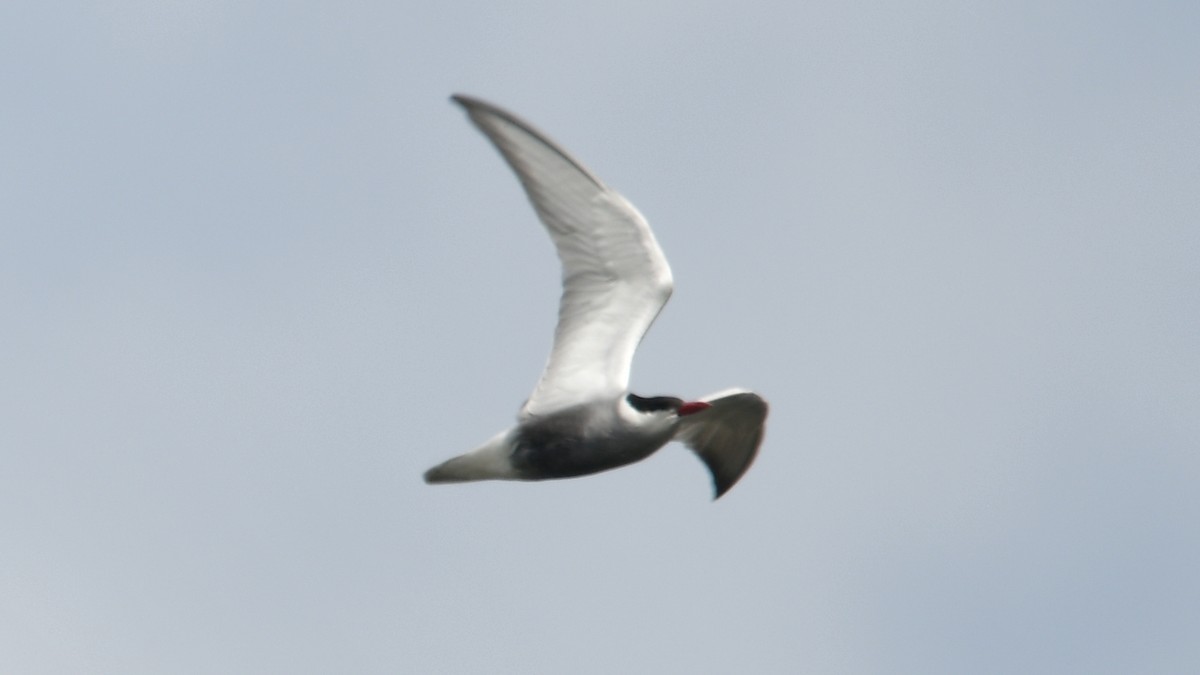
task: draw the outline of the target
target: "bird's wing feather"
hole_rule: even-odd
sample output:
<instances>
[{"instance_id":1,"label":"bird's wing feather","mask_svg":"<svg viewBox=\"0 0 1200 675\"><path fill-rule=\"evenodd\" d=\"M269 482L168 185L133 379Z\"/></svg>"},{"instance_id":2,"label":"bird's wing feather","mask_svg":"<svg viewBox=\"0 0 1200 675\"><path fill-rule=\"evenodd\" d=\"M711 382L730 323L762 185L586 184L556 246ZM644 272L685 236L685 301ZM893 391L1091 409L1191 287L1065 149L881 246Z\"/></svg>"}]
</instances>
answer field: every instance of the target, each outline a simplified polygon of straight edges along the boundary
<instances>
[{"instance_id":1,"label":"bird's wing feather","mask_svg":"<svg viewBox=\"0 0 1200 675\"><path fill-rule=\"evenodd\" d=\"M521 410L521 417L542 414L590 400L619 397L626 391L634 350L672 292L670 268L645 219L625 198L605 185L565 151L515 115L477 99L456 95L452 99L464 107L472 121L494 144L517 175L539 217L552 238L562 264L563 287L553 348L539 382Z\"/></svg>"},{"instance_id":2,"label":"bird's wing feather","mask_svg":"<svg viewBox=\"0 0 1200 675\"><path fill-rule=\"evenodd\" d=\"M708 409L682 417L674 438L684 443L698 455L709 469L713 477L716 498L720 497L732 487L748 469L755 457L762 440L768 408L766 401L756 394L742 390L726 390L701 399L712 406Z\"/></svg>"}]
</instances>

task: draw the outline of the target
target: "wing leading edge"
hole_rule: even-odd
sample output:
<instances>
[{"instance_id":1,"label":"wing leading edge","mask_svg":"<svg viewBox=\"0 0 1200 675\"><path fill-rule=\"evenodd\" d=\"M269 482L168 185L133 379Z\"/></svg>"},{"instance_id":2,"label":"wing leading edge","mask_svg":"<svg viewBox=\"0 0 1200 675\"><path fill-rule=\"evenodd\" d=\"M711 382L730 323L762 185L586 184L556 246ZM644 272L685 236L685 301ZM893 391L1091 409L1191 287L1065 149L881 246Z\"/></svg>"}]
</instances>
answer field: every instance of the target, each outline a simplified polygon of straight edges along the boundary
<instances>
[{"instance_id":1,"label":"wing leading edge","mask_svg":"<svg viewBox=\"0 0 1200 675\"><path fill-rule=\"evenodd\" d=\"M636 347L670 296L673 287L670 268L645 219L625 198L605 185L573 157L526 122L501 109L477 99L456 94L452 99L465 108L471 120L493 143L516 174L538 216L552 238L562 265L563 289L553 347L539 382L521 410L522 417L544 414L576 403L624 395Z\"/></svg>"}]
</instances>

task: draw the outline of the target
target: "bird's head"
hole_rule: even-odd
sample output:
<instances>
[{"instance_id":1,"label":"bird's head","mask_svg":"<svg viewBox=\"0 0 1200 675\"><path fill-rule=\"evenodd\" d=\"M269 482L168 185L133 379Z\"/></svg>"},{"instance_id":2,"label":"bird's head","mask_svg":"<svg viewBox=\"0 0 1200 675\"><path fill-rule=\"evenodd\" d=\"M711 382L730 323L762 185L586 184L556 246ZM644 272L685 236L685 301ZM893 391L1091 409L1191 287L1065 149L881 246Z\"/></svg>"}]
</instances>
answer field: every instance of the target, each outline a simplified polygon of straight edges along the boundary
<instances>
[{"instance_id":1,"label":"bird's head","mask_svg":"<svg viewBox=\"0 0 1200 675\"><path fill-rule=\"evenodd\" d=\"M685 401L681 398L668 396L642 397L632 393L625 397L630 406L639 412L646 414L662 414L667 415L672 414L681 417L697 413L709 408L711 404L701 401Z\"/></svg>"}]
</instances>

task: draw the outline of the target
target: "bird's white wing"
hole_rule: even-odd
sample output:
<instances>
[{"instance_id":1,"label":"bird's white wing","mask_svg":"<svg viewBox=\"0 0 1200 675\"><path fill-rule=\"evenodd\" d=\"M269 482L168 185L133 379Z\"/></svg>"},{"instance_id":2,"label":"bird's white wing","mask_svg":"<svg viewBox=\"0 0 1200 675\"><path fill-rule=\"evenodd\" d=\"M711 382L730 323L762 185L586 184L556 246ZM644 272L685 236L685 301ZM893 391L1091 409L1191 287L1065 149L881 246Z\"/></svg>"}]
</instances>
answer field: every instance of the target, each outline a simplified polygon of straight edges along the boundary
<instances>
[{"instance_id":1,"label":"bird's white wing","mask_svg":"<svg viewBox=\"0 0 1200 675\"><path fill-rule=\"evenodd\" d=\"M707 409L682 417L674 438L684 443L704 461L713 477L716 498L720 497L732 487L747 470L753 461L763 438L765 421L769 408L765 400L756 394L742 390L726 390L700 399L712 405Z\"/></svg>"},{"instance_id":2,"label":"bird's white wing","mask_svg":"<svg viewBox=\"0 0 1200 675\"><path fill-rule=\"evenodd\" d=\"M626 199L605 185L566 152L528 124L504 110L476 99L456 94L452 99L464 107L473 123L493 142L517 176L554 243L563 268L563 288L553 348L539 382L521 410L522 418L597 399L620 397L627 389L632 358L639 342L669 297L673 287L669 266L645 219Z\"/></svg>"}]
</instances>

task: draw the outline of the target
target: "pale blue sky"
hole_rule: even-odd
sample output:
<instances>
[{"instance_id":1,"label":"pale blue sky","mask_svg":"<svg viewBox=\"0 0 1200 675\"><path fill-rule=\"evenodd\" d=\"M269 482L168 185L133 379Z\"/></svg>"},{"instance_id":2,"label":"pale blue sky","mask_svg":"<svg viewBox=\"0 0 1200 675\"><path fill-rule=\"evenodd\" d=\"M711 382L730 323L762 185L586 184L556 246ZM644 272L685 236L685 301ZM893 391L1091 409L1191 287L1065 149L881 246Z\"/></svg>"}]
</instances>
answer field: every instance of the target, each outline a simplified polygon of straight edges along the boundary
<instances>
[{"instance_id":1,"label":"pale blue sky","mask_svg":"<svg viewBox=\"0 0 1200 675\"><path fill-rule=\"evenodd\" d=\"M1200 4L1164 2L894 3L535 2L517 3L252 3L150 0L83 4L5 3L0 14L0 592L0 673L1196 673L1200 666L1200 100ZM678 289L633 364L636 392L696 396L734 385L760 390L774 406L760 460L729 495L714 505L704 467L678 445L630 468L571 482L426 487L420 473L505 428L536 380L550 343L558 288L557 260L513 176L447 97L456 90L487 98L534 122L642 209L672 263Z\"/></svg>"}]
</instances>

